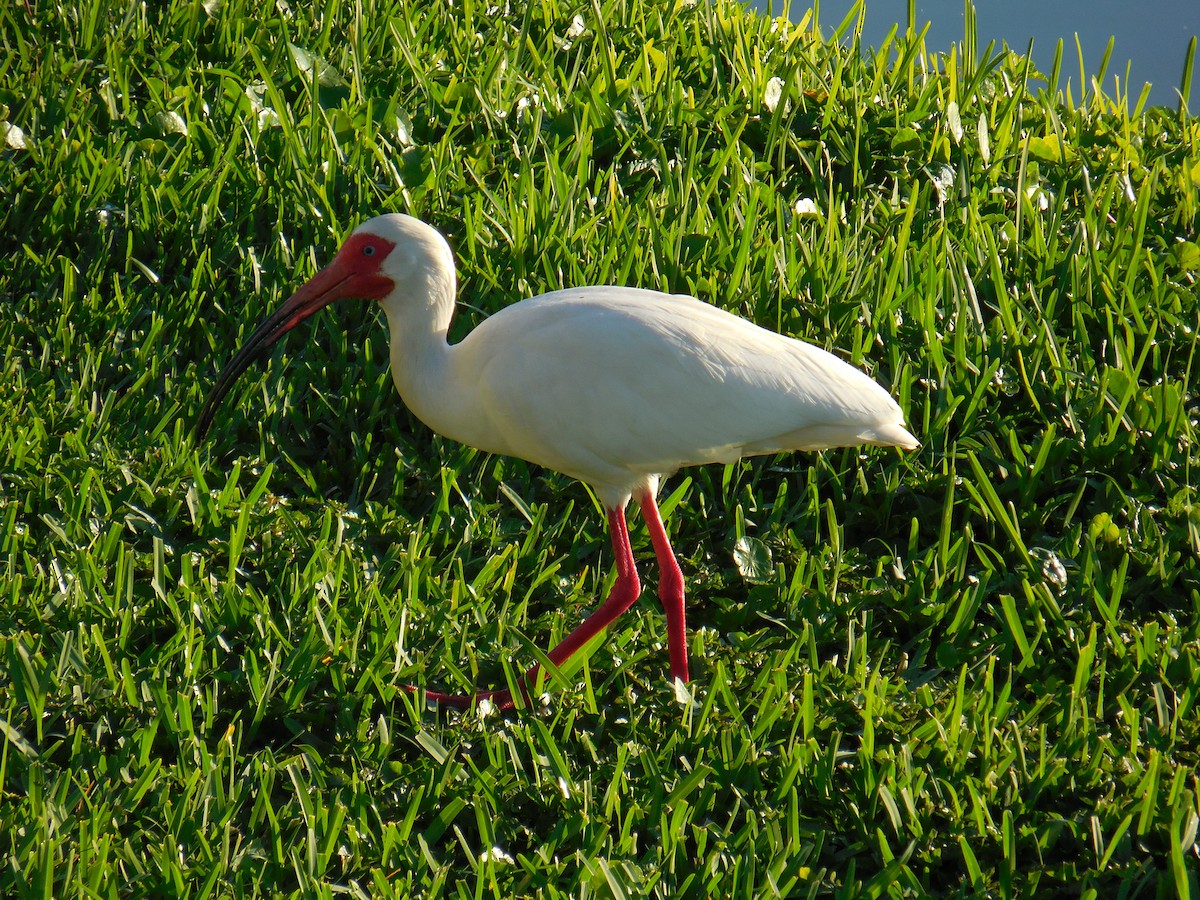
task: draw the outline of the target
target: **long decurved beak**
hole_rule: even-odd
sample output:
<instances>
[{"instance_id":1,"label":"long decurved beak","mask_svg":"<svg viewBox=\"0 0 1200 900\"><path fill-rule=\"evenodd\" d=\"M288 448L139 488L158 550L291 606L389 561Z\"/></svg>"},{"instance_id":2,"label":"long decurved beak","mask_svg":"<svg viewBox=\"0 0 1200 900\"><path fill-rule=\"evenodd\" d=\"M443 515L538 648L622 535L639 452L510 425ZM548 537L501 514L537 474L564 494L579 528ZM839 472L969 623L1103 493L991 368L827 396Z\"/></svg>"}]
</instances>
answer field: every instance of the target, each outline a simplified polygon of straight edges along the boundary
<instances>
[{"instance_id":1,"label":"long decurved beak","mask_svg":"<svg viewBox=\"0 0 1200 900\"><path fill-rule=\"evenodd\" d=\"M249 337L222 371L206 400L196 424L196 436L200 440L207 434L220 404L243 372L291 329L330 303L348 296L346 288L355 275L335 261L318 273L264 320Z\"/></svg>"}]
</instances>

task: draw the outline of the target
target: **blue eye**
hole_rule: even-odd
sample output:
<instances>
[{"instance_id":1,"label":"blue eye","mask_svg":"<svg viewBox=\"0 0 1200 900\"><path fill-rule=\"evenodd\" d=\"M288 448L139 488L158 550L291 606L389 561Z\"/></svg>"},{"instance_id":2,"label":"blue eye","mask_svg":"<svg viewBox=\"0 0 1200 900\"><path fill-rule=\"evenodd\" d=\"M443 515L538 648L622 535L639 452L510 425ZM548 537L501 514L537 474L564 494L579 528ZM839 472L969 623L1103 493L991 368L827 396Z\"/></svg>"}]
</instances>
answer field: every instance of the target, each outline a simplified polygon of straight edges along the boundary
<instances>
[{"instance_id":1,"label":"blue eye","mask_svg":"<svg viewBox=\"0 0 1200 900\"><path fill-rule=\"evenodd\" d=\"M376 249L374 245L369 244L364 246L362 252L364 256L373 256Z\"/></svg>"}]
</instances>

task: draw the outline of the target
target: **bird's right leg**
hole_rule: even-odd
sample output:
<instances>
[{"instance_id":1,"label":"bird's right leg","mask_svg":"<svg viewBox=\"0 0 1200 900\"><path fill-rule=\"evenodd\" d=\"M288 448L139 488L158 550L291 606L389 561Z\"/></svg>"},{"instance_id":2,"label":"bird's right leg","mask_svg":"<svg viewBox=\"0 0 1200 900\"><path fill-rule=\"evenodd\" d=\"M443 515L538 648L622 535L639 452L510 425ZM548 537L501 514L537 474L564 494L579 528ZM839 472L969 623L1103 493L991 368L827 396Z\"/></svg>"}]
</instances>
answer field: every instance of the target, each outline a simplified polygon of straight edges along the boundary
<instances>
[{"instance_id":1,"label":"bird's right leg","mask_svg":"<svg viewBox=\"0 0 1200 900\"><path fill-rule=\"evenodd\" d=\"M617 579L607 599L565 638L547 654L555 666L560 666L629 608L637 599L641 591L623 508L611 508L607 511L617 571ZM427 691L426 698L438 704L465 709L482 700L489 700L502 710L513 707L514 701L511 690L504 689L481 692L471 695L451 695ZM531 701L527 689L535 683L540 666L536 664L517 680L527 703ZM417 689L409 685L410 692Z\"/></svg>"},{"instance_id":2,"label":"bird's right leg","mask_svg":"<svg viewBox=\"0 0 1200 900\"><path fill-rule=\"evenodd\" d=\"M688 682L689 676L685 608L685 591L683 575L672 549L652 491L646 490L637 498L650 536L659 566L659 594L667 620L668 644L672 679Z\"/></svg>"}]
</instances>

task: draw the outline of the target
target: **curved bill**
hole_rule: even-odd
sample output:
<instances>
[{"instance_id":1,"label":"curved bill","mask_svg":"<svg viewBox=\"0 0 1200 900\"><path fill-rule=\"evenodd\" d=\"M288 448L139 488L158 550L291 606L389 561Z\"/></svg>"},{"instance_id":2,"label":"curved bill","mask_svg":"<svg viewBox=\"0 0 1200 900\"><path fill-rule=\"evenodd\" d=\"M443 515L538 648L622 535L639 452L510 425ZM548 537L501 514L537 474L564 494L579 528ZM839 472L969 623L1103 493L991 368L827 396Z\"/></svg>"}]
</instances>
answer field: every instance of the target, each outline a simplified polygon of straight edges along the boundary
<instances>
[{"instance_id":1,"label":"curved bill","mask_svg":"<svg viewBox=\"0 0 1200 900\"><path fill-rule=\"evenodd\" d=\"M343 288L354 275L334 263L317 274L263 321L245 342L222 371L206 400L196 424L196 438L203 438L207 433L222 401L232 388L241 374L258 358L291 329L327 305L346 296Z\"/></svg>"}]
</instances>

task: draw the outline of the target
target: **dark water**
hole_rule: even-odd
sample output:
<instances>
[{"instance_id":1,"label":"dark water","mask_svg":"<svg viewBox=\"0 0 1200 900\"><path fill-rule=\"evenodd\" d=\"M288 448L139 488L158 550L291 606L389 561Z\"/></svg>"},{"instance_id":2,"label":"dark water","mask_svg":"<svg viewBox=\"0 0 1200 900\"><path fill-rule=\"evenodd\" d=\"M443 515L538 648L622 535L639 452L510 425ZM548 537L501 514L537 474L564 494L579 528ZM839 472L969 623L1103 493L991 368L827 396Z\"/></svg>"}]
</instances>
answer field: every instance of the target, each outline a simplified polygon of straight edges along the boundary
<instances>
[{"instance_id":1,"label":"dark water","mask_svg":"<svg viewBox=\"0 0 1200 900\"><path fill-rule=\"evenodd\" d=\"M1151 83L1150 103L1176 108L1189 38L1200 33L1200 0L992 0L975 0L977 42L980 51L991 41L1006 41L1011 48L1023 53L1033 38L1033 63L1047 76L1052 66L1057 40L1064 43L1060 90L1069 82L1074 99L1080 98L1079 58L1074 39L1078 32L1088 81L1096 74L1110 36L1116 39L1102 88L1109 97L1115 96L1113 76L1120 75L1122 94L1126 93L1126 68L1129 64L1131 110L1145 81ZM960 0L917 0L917 27L931 21L925 44L930 52L948 51L953 43L964 40L964 3ZM868 0L862 44L878 47L893 24L905 28L908 12L907 0ZM852 0L826 0L820 4L821 33L829 36L852 6ZM1194 65L1189 111L1200 114L1200 73ZM793 2L789 17L797 22L810 7L807 3ZM768 0L749 0L750 7L766 12ZM782 10L782 0L769 0L776 14Z\"/></svg>"}]
</instances>

